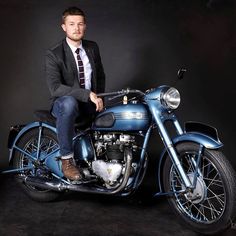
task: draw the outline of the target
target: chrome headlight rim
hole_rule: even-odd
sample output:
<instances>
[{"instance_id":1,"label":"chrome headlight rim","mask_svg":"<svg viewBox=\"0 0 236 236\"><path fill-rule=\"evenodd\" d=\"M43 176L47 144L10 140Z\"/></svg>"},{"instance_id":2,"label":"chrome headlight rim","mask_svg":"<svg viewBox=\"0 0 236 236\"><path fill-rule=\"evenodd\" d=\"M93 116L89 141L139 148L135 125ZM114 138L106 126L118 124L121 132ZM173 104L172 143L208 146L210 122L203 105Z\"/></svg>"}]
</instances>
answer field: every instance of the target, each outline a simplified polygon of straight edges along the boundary
<instances>
[{"instance_id":1,"label":"chrome headlight rim","mask_svg":"<svg viewBox=\"0 0 236 236\"><path fill-rule=\"evenodd\" d=\"M178 90L176 88L172 87L169 87L165 88L161 95L161 104L167 109L175 110L176 109L179 107L181 99L180 98L180 94Z\"/></svg>"}]
</instances>

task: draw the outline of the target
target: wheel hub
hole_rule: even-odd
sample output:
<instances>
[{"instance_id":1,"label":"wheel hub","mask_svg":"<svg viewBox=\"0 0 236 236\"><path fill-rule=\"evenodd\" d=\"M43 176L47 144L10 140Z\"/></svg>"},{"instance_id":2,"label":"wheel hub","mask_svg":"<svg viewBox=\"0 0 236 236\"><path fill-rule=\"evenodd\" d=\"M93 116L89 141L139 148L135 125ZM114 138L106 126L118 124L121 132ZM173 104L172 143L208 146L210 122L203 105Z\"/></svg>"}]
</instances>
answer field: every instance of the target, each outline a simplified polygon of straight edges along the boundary
<instances>
[{"instance_id":1,"label":"wheel hub","mask_svg":"<svg viewBox=\"0 0 236 236\"><path fill-rule=\"evenodd\" d=\"M190 201L195 204L197 204L201 202L205 199L207 195L207 191L205 183L202 177L198 176L197 178L196 185L195 189L185 194L185 197ZM192 185L194 180L194 175L195 174L191 173L187 175L191 183Z\"/></svg>"}]
</instances>

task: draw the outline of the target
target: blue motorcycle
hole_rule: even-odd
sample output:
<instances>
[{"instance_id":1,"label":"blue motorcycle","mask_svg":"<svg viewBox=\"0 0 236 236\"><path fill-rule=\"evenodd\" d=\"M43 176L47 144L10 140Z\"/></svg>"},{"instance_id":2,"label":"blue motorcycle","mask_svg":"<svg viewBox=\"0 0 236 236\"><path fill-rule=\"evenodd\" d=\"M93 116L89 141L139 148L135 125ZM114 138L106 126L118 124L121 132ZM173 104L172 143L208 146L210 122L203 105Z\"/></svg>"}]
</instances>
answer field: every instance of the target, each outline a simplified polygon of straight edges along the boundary
<instances>
[{"instance_id":1,"label":"blue motorcycle","mask_svg":"<svg viewBox=\"0 0 236 236\"><path fill-rule=\"evenodd\" d=\"M183 129L174 113L180 103L180 94L176 88L164 85L144 92L139 90L127 89L114 92L99 94L100 97L115 98L122 97L121 102L105 108L102 112L98 113L90 124L79 123L75 125L75 135L73 139L75 160L83 174L83 180L76 182L70 181L64 177L61 169L60 150L57 139L57 132L54 119L48 111L37 111L38 121L24 125L18 125L11 127L8 144L10 152L9 161L13 168L4 173L15 173L18 181L28 196L37 201L51 201L56 199L63 193L69 190L88 193L125 196L132 194L141 184L147 170L148 158L147 149L152 131L158 132L164 145L164 149L159 159L157 170L159 190L154 196L166 195L171 207L185 225L190 226L192 230L206 234L220 233L231 225L236 215L236 173L229 162L220 150L223 145L219 140L217 130L210 126L196 122L186 122ZM172 135L169 128L170 123L174 129L176 134Z\"/></svg>"}]
</instances>

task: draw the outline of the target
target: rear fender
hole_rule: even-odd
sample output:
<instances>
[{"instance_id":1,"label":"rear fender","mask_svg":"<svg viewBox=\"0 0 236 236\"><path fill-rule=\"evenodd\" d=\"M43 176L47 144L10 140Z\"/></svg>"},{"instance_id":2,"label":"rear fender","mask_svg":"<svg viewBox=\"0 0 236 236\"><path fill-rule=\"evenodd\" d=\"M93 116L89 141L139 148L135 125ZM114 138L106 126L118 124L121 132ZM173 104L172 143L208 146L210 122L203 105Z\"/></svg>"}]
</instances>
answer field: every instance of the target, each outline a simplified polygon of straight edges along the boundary
<instances>
[{"instance_id":1,"label":"rear fender","mask_svg":"<svg viewBox=\"0 0 236 236\"><path fill-rule=\"evenodd\" d=\"M10 129L8 137L8 141L7 145L8 149L11 149L13 145L13 143L16 137L20 131L25 125L13 125L15 126L11 126Z\"/></svg>"},{"instance_id":2,"label":"rear fender","mask_svg":"<svg viewBox=\"0 0 236 236\"><path fill-rule=\"evenodd\" d=\"M24 126L15 126L11 128L8 139L8 147L10 152L9 155L9 163L11 163L12 159L13 159L15 146L22 136L30 130L34 128L40 127L44 127L49 129L56 133L58 133L57 132L56 128L50 125L43 122L35 122L28 124ZM15 129L13 128L15 127ZM18 129L16 128L18 127Z\"/></svg>"}]
</instances>

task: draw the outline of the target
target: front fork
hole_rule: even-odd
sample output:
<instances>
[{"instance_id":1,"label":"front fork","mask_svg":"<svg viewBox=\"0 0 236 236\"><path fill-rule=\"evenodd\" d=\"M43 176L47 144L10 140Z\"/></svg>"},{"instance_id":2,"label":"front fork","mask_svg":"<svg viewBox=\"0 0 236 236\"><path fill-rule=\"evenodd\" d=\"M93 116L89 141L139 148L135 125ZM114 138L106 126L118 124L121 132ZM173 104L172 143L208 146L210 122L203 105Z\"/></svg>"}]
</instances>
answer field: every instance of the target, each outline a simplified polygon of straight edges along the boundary
<instances>
[{"instance_id":1,"label":"front fork","mask_svg":"<svg viewBox=\"0 0 236 236\"><path fill-rule=\"evenodd\" d=\"M175 149L172 141L168 134L168 132L164 124L164 121L169 120L171 120L176 130L178 135L184 134L183 133L183 131L178 121L174 115L171 115L164 119L163 117L158 114L154 112L153 114L155 119L158 126L160 136L171 159L174 165L182 180L186 190L188 191L195 188L196 186L197 181L197 177L200 173L198 172L198 168L200 161L201 155L203 150L203 146L201 144L199 151L197 161L193 160L193 164L195 167L195 171L194 176L193 183L191 183L188 176L183 168Z\"/></svg>"}]
</instances>

